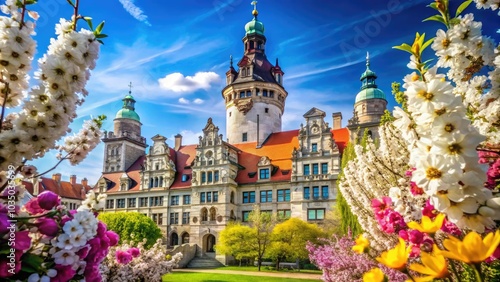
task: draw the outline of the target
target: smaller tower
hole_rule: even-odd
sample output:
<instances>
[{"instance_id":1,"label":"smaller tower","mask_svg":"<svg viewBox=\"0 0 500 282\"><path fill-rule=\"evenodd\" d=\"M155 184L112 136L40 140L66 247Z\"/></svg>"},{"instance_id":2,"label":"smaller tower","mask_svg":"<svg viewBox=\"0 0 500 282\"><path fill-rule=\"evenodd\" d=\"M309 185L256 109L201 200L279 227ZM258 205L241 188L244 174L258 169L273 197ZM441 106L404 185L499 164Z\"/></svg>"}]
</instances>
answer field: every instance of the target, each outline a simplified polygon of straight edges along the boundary
<instances>
[{"instance_id":1,"label":"smaller tower","mask_svg":"<svg viewBox=\"0 0 500 282\"><path fill-rule=\"evenodd\" d=\"M377 75L370 68L370 60L369 53L367 53L366 62L366 70L361 76L360 80L362 83L361 89L356 96L354 107L353 118L349 122L348 128L351 132L351 136L356 137L357 130L360 129L359 134L363 134L366 129L372 138L378 138L378 128L382 116L386 110L387 102L384 92L378 88L375 82Z\"/></svg>"},{"instance_id":2,"label":"smaller tower","mask_svg":"<svg viewBox=\"0 0 500 282\"><path fill-rule=\"evenodd\" d=\"M147 147L145 138L141 136L141 124L139 115L135 111L135 100L131 94L132 83L129 84L130 89L128 94L122 99L123 103L122 108L117 113L114 120L114 132L105 132L103 140L105 146L103 170L104 173L111 172L122 172L129 168L139 157L145 154L145 148Z\"/></svg>"}]
</instances>

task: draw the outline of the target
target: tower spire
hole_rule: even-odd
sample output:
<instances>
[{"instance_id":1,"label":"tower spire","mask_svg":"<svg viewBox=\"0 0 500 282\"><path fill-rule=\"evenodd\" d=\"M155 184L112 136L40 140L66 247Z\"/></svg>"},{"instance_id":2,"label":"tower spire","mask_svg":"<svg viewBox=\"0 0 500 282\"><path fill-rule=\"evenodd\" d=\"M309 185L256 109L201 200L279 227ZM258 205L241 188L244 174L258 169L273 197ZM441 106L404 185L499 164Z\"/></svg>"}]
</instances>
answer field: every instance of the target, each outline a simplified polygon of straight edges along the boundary
<instances>
[{"instance_id":1,"label":"tower spire","mask_svg":"<svg viewBox=\"0 0 500 282\"><path fill-rule=\"evenodd\" d=\"M230 57L230 68L233 68L233 58L231 54Z\"/></svg>"},{"instance_id":2,"label":"tower spire","mask_svg":"<svg viewBox=\"0 0 500 282\"><path fill-rule=\"evenodd\" d=\"M370 65L370 58L369 53L367 50L366 61L366 65L368 69Z\"/></svg>"},{"instance_id":3,"label":"tower spire","mask_svg":"<svg viewBox=\"0 0 500 282\"><path fill-rule=\"evenodd\" d=\"M130 82L128 86L129 86L129 94L131 94L132 84L132 82Z\"/></svg>"},{"instance_id":4,"label":"tower spire","mask_svg":"<svg viewBox=\"0 0 500 282\"><path fill-rule=\"evenodd\" d=\"M254 8L252 12L253 15L255 19L257 18L258 14L257 7L257 3L259 2L255 1L252 1L251 4L252 6L253 4Z\"/></svg>"}]
</instances>

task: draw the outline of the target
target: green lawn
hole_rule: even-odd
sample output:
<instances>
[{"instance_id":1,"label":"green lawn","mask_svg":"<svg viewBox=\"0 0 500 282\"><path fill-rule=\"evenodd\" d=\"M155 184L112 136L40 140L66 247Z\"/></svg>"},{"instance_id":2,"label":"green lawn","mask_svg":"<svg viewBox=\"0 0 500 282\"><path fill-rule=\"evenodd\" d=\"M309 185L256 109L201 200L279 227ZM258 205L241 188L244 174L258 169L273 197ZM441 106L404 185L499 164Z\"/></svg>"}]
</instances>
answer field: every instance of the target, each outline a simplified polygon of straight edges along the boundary
<instances>
[{"instance_id":1,"label":"green lawn","mask_svg":"<svg viewBox=\"0 0 500 282\"><path fill-rule=\"evenodd\" d=\"M261 272L280 272L278 273L295 272L305 273L316 274L322 274L322 271L318 270L303 270L301 269L300 271L283 269L279 271L269 269L269 267L263 266L261 266ZM216 268L219 269L226 270L247 271L258 271L258 268L255 266L223 266L225 267Z\"/></svg>"},{"instance_id":2,"label":"green lawn","mask_svg":"<svg viewBox=\"0 0 500 282\"><path fill-rule=\"evenodd\" d=\"M256 276L256 277L244 275L221 274L209 273L183 272L175 272L167 274L163 278L162 282L177 282L181 281L198 282L260 282L264 281L269 282L312 282L312 281L316 282L319 280L300 279L284 278L268 277Z\"/></svg>"}]
</instances>

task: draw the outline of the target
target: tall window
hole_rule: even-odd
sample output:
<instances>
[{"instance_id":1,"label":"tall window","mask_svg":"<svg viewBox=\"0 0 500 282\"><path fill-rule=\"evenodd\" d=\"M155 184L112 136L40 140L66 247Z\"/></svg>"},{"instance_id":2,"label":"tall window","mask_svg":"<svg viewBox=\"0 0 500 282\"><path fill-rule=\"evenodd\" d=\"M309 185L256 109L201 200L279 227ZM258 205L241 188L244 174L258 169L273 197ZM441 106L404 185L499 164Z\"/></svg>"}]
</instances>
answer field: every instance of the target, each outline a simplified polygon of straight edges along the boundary
<instances>
[{"instance_id":1,"label":"tall window","mask_svg":"<svg viewBox=\"0 0 500 282\"><path fill-rule=\"evenodd\" d=\"M269 168L264 168L266 169L260 169L260 178L258 179L269 179L270 177L270 173Z\"/></svg>"},{"instance_id":2,"label":"tall window","mask_svg":"<svg viewBox=\"0 0 500 282\"><path fill-rule=\"evenodd\" d=\"M279 210L278 209L277 214L280 219L287 219L291 217L291 210Z\"/></svg>"},{"instance_id":3,"label":"tall window","mask_svg":"<svg viewBox=\"0 0 500 282\"><path fill-rule=\"evenodd\" d=\"M150 206L163 206L163 196L158 196L160 197L150 197Z\"/></svg>"},{"instance_id":4,"label":"tall window","mask_svg":"<svg viewBox=\"0 0 500 282\"><path fill-rule=\"evenodd\" d=\"M314 186L313 189L313 197L314 199L318 199L319 197L319 188L318 186Z\"/></svg>"},{"instance_id":5,"label":"tall window","mask_svg":"<svg viewBox=\"0 0 500 282\"><path fill-rule=\"evenodd\" d=\"M131 208L135 208L136 206L136 198L129 198L128 201L128 207Z\"/></svg>"},{"instance_id":6,"label":"tall window","mask_svg":"<svg viewBox=\"0 0 500 282\"><path fill-rule=\"evenodd\" d=\"M215 191L213 193L213 202L218 202L218 193L219 192Z\"/></svg>"},{"instance_id":7,"label":"tall window","mask_svg":"<svg viewBox=\"0 0 500 282\"><path fill-rule=\"evenodd\" d=\"M178 224L178 219L179 221L178 215L180 214L176 213L170 213L170 224Z\"/></svg>"},{"instance_id":8,"label":"tall window","mask_svg":"<svg viewBox=\"0 0 500 282\"><path fill-rule=\"evenodd\" d=\"M114 207L114 199L108 199L110 200L106 200L106 209L113 209Z\"/></svg>"},{"instance_id":9,"label":"tall window","mask_svg":"<svg viewBox=\"0 0 500 282\"><path fill-rule=\"evenodd\" d=\"M244 222L248 222L249 218L249 215L251 211L243 211L242 214L242 221Z\"/></svg>"},{"instance_id":10,"label":"tall window","mask_svg":"<svg viewBox=\"0 0 500 282\"><path fill-rule=\"evenodd\" d=\"M241 91L239 95L239 98L244 98L245 96L245 92L243 91ZM245 75L246 74L242 75L245 76Z\"/></svg>"},{"instance_id":11,"label":"tall window","mask_svg":"<svg viewBox=\"0 0 500 282\"><path fill-rule=\"evenodd\" d=\"M264 97L268 97L268 91L264 89L263 91L263 95Z\"/></svg>"},{"instance_id":12,"label":"tall window","mask_svg":"<svg viewBox=\"0 0 500 282\"><path fill-rule=\"evenodd\" d=\"M304 187L303 190L303 195L304 199L310 199L310 188L308 187Z\"/></svg>"},{"instance_id":13,"label":"tall window","mask_svg":"<svg viewBox=\"0 0 500 282\"><path fill-rule=\"evenodd\" d=\"M243 192L243 203L254 203L255 201L255 192L253 191L249 191L251 192Z\"/></svg>"},{"instance_id":14,"label":"tall window","mask_svg":"<svg viewBox=\"0 0 500 282\"><path fill-rule=\"evenodd\" d=\"M267 190L265 191L260 191L260 202L263 203L268 202L272 202L272 190Z\"/></svg>"},{"instance_id":15,"label":"tall window","mask_svg":"<svg viewBox=\"0 0 500 282\"><path fill-rule=\"evenodd\" d=\"M281 190L277 190L277 201L280 202L289 202L290 200L290 189L283 189Z\"/></svg>"},{"instance_id":16,"label":"tall window","mask_svg":"<svg viewBox=\"0 0 500 282\"><path fill-rule=\"evenodd\" d=\"M213 182L212 174L211 170L210 172L207 172L207 182L209 183Z\"/></svg>"},{"instance_id":17,"label":"tall window","mask_svg":"<svg viewBox=\"0 0 500 282\"><path fill-rule=\"evenodd\" d=\"M139 207L147 207L147 197L142 197L140 198L139 199Z\"/></svg>"},{"instance_id":18,"label":"tall window","mask_svg":"<svg viewBox=\"0 0 500 282\"><path fill-rule=\"evenodd\" d=\"M327 174L328 172L328 163L321 163L321 174Z\"/></svg>"},{"instance_id":19,"label":"tall window","mask_svg":"<svg viewBox=\"0 0 500 282\"><path fill-rule=\"evenodd\" d=\"M310 151L314 152L318 152L317 143L312 143L312 150Z\"/></svg>"},{"instance_id":20,"label":"tall window","mask_svg":"<svg viewBox=\"0 0 500 282\"><path fill-rule=\"evenodd\" d=\"M313 174L315 175L319 174L319 166L316 162L316 164L313 164Z\"/></svg>"},{"instance_id":21,"label":"tall window","mask_svg":"<svg viewBox=\"0 0 500 282\"><path fill-rule=\"evenodd\" d=\"M211 202L212 200L212 196L211 198L212 194L211 192L207 192L206 195L207 202Z\"/></svg>"},{"instance_id":22,"label":"tall window","mask_svg":"<svg viewBox=\"0 0 500 282\"><path fill-rule=\"evenodd\" d=\"M179 196L171 196L171 205L179 205Z\"/></svg>"},{"instance_id":23,"label":"tall window","mask_svg":"<svg viewBox=\"0 0 500 282\"><path fill-rule=\"evenodd\" d=\"M186 205L191 203L190 196L191 195L184 195L183 198L183 204Z\"/></svg>"},{"instance_id":24,"label":"tall window","mask_svg":"<svg viewBox=\"0 0 500 282\"><path fill-rule=\"evenodd\" d=\"M208 221L208 210L205 208L204 207L201 211L201 221Z\"/></svg>"},{"instance_id":25,"label":"tall window","mask_svg":"<svg viewBox=\"0 0 500 282\"><path fill-rule=\"evenodd\" d=\"M322 186L321 189L321 195L323 199L328 199L329 197L329 187L327 186Z\"/></svg>"},{"instance_id":26,"label":"tall window","mask_svg":"<svg viewBox=\"0 0 500 282\"><path fill-rule=\"evenodd\" d=\"M190 220L190 212L183 212L182 220L182 224L189 224Z\"/></svg>"},{"instance_id":27,"label":"tall window","mask_svg":"<svg viewBox=\"0 0 500 282\"><path fill-rule=\"evenodd\" d=\"M201 183L205 183L206 181L206 174L207 173L203 172L201 174Z\"/></svg>"},{"instance_id":28,"label":"tall window","mask_svg":"<svg viewBox=\"0 0 500 282\"><path fill-rule=\"evenodd\" d=\"M308 220L323 220L324 218L325 213L325 209L308 209Z\"/></svg>"},{"instance_id":29,"label":"tall window","mask_svg":"<svg viewBox=\"0 0 500 282\"><path fill-rule=\"evenodd\" d=\"M244 133L242 133L242 142L246 142L248 140L248 136L246 132Z\"/></svg>"},{"instance_id":30,"label":"tall window","mask_svg":"<svg viewBox=\"0 0 500 282\"><path fill-rule=\"evenodd\" d=\"M125 199L117 199L117 208L125 208Z\"/></svg>"},{"instance_id":31,"label":"tall window","mask_svg":"<svg viewBox=\"0 0 500 282\"><path fill-rule=\"evenodd\" d=\"M157 213L153 214L152 215L152 220L158 225L162 225L163 223L163 214L161 213L155 214Z\"/></svg>"},{"instance_id":32,"label":"tall window","mask_svg":"<svg viewBox=\"0 0 500 282\"><path fill-rule=\"evenodd\" d=\"M205 192L201 192L200 195L200 201L201 203L205 203L206 201L206 194Z\"/></svg>"},{"instance_id":33,"label":"tall window","mask_svg":"<svg viewBox=\"0 0 500 282\"><path fill-rule=\"evenodd\" d=\"M304 175L310 175L310 166L309 164L305 164L303 167Z\"/></svg>"},{"instance_id":34,"label":"tall window","mask_svg":"<svg viewBox=\"0 0 500 282\"><path fill-rule=\"evenodd\" d=\"M214 182L218 182L219 180L219 171L214 171Z\"/></svg>"}]
</instances>

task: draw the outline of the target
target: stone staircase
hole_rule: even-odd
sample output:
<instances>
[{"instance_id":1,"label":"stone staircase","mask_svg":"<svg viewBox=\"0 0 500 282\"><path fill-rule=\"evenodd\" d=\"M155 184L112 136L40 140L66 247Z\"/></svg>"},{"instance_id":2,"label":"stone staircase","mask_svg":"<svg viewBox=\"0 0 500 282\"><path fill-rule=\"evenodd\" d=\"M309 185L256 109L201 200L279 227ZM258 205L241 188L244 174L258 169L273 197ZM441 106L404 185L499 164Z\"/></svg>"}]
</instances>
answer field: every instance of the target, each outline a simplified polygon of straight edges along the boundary
<instances>
[{"instance_id":1,"label":"stone staircase","mask_svg":"<svg viewBox=\"0 0 500 282\"><path fill-rule=\"evenodd\" d=\"M225 266L214 258L205 255L200 257L196 256L188 263L187 268L188 268L210 269Z\"/></svg>"}]
</instances>

